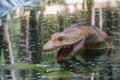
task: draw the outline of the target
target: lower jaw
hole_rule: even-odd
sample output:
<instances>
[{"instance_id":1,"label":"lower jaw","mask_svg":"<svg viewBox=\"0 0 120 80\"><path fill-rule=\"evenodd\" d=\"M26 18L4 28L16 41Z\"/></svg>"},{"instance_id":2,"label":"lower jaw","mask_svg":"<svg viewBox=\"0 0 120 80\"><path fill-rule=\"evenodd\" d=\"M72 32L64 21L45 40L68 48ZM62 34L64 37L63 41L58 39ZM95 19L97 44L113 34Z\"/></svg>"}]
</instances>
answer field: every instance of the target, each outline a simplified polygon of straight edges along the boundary
<instances>
[{"instance_id":1,"label":"lower jaw","mask_svg":"<svg viewBox=\"0 0 120 80\"><path fill-rule=\"evenodd\" d=\"M72 45L70 45L66 47L67 46L60 48L60 50L58 52L57 60L60 61L60 60L64 60L67 56L68 54L69 56L69 53L73 51L76 51L81 47L79 46L81 42L83 39L81 39L81 40L77 42Z\"/></svg>"},{"instance_id":2,"label":"lower jaw","mask_svg":"<svg viewBox=\"0 0 120 80\"><path fill-rule=\"evenodd\" d=\"M73 51L73 46L69 46L69 47L64 48L66 47L64 47L59 50L57 54L58 54L57 57L58 62L59 61L63 61L69 54L70 53Z\"/></svg>"}]
</instances>

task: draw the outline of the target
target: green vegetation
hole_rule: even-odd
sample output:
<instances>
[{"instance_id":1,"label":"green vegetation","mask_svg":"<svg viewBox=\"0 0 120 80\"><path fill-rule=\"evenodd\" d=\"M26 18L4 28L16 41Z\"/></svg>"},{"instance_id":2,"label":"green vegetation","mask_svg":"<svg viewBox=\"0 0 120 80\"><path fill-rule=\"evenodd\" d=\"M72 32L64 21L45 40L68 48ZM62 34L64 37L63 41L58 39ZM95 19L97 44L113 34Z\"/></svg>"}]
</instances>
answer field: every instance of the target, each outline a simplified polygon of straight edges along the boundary
<instances>
[{"instance_id":1,"label":"green vegetation","mask_svg":"<svg viewBox=\"0 0 120 80\"><path fill-rule=\"evenodd\" d=\"M29 55L33 54L32 55L34 58L35 61L36 59L40 61L41 59L41 63L39 64L32 64L31 56L30 57L23 55L22 55L25 50L23 47L21 50L21 46L26 46L26 44L21 44L22 41L25 42L24 37L20 37L23 35L27 35L25 34L26 32L24 28L22 33L21 28L21 18L13 19L9 20L8 22L9 30L10 40L12 44L12 52L14 56L12 57L15 59L15 63L13 64L6 64L5 62L4 53L2 49L1 51L0 60L1 58L0 67L2 69L6 69L11 70L13 69L18 70L18 73L22 71L19 70L30 70L24 74L20 73L19 76L26 74L28 77L28 73L30 73L35 76L36 72L32 73L32 70L37 70L39 73L39 70L43 72L40 72L40 73L48 78L54 77L55 78L70 78L74 77L73 73L71 71L71 66L77 66L82 71L86 71L82 73L88 73L93 71L97 73L99 73L103 71L106 67L108 65L105 65L101 63L102 61L99 62L99 65L90 63L85 65L82 65L82 63L76 62L74 58L73 62L69 60L68 63L68 64L64 70L60 70L61 68L59 67L61 67L57 62L56 58L57 52L56 50L52 52L50 52L46 53L41 51L43 50L38 48L40 47L49 40L51 35L56 32L59 32L70 26L72 24L79 22L86 22L88 16L86 11L80 11L73 13L68 13L52 15L47 15L43 16L41 13L40 17L41 16L37 23L36 21L35 23L36 18L35 17L36 10L38 10L38 8L34 10L32 11L34 12L30 11L33 13L30 18L31 19L30 26L28 31L30 34L28 37L29 47L28 52L25 53L29 53L31 54L26 54ZM119 22L118 9L106 8L108 9L103 9L103 15L104 28L102 28L106 30L106 32L111 33L114 35L120 36L119 35L119 31L118 26L119 28ZM101 45L101 50L103 46L102 43L99 43L98 46L99 48ZM29 61L30 62L22 62L22 59L25 59ZM99 51L96 51L97 55L100 55L101 51L97 50ZM117 31L115 34L111 32L113 31ZM52 1L56 3L56 0L52 0ZM105 51L101 52L104 53L105 53ZM40 52L40 58L39 55L38 55ZM105 56L104 58L107 59ZM103 58L101 59L104 61ZM41 29L42 31L42 32L40 31ZM37 47L38 51L36 49ZM4 76L5 73L3 73ZM60 0L63 1L65 0ZM42 27L43 29L40 28ZM98 66L93 66L96 65ZM26 27L25 25L24 27ZM42 33L43 31L43 35ZM35 55L34 57L33 55ZM71 54L70 56L72 56ZM6 71L2 71L4 72ZM25 80L24 78L23 80ZM43 10L44 12L44 9ZM40 39L41 38L43 39ZM72 65L73 64L75 65ZM17 71L16 72L17 74Z\"/></svg>"},{"instance_id":2,"label":"green vegetation","mask_svg":"<svg viewBox=\"0 0 120 80\"><path fill-rule=\"evenodd\" d=\"M20 19L12 19L8 21L8 24L10 33L8 34L10 34L10 38L11 40L13 53L15 60L16 62L17 60L18 59L20 54L21 54L20 51L20 40L21 32Z\"/></svg>"},{"instance_id":3,"label":"green vegetation","mask_svg":"<svg viewBox=\"0 0 120 80\"><path fill-rule=\"evenodd\" d=\"M44 71L48 70L46 69L50 67L47 66L35 64L23 63L13 63L15 64L5 65L0 66L0 68L3 67L1 68L8 69L15 69L26 70L30 70L28 69L32 70L32 69L36 70L40 69Z\"/></svg>"},{"instance_id":4,"label":"green vegetation","mask_svg":"<svg viewBox=\"0 0 120 80\"><path fill-rule=\"evenodd\" d=\"M79 22L85 22L86 18L85 12L86 13L85 11L79 11L79 12L68 14L64 14L50 15L45 16L43 20L44 32L44 38L43 36L44 40L43 39L44 42L48 41L49 37L50 39L51 34L55 33L56 32L60 32L60 28L61 27L64 29L70 26L71 24ZM60 27L60 22L60 21L58 20L63 19L62 27L61 25Z\"/></svg>"}]
</instances>

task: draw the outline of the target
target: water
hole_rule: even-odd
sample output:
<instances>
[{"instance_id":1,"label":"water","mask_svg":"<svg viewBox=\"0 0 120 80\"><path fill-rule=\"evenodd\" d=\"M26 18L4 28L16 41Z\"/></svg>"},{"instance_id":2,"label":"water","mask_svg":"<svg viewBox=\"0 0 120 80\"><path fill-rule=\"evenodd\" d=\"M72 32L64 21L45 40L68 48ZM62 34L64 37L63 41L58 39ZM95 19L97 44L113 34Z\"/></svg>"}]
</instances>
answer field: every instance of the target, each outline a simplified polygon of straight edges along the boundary
<instances>
[{"instance_id":1,"label":"water","mask_svg":"<svg viewBox=\"0 0 120 80\"><path fill-rule=\"evenodd\" d=\"M51 60L51 63L45 62L44 61L40 64L35 64L21 63L17 63L9 65L4 65L4 64L0 66L0 74L1 80L120 80L120 61L119 63L120 57L120 50L119 46L116 46L116 47L100 49L101 50L96 50L92 51L93 56L92 54L91 56L89 52L88 54L84 56L86 57L82 56L83 59L85 59L80 61L80 60L74 56L74 58L69 58L63 61L56 64L53 59L53 63ZM76 55L78 56L78 52ZM97 53L97 55L94 54Z\"/></svg>"}]
</instances>

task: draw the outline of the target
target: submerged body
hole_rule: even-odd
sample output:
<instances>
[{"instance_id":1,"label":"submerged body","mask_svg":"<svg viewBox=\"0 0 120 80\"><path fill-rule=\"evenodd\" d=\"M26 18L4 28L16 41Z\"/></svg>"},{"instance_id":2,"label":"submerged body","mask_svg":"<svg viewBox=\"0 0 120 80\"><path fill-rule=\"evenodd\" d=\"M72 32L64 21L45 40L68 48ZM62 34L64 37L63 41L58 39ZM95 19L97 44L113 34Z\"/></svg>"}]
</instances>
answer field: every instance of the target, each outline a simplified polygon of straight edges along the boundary
<instances>
[{"instance_id":1,"label":"submerged body","mask_svg":"<svg viewBox=\"0 0 120 80\"><path fill-rule=\"evenodd\" d=\"M92 50L106 46L107 46L106 41L107 37L108 37L106 33L105 32L101 30L96 27L91 26L85 23L77 23L75 24L74 24L68 28L66 28L63 32L59 32L52 35L50 40L43 46L43 50L46 51L51 51L57 48L59 48L57 59L59 61L61 61L65 59L65 58L70 52L80 50Z\"/></svg>"}]
</instances>

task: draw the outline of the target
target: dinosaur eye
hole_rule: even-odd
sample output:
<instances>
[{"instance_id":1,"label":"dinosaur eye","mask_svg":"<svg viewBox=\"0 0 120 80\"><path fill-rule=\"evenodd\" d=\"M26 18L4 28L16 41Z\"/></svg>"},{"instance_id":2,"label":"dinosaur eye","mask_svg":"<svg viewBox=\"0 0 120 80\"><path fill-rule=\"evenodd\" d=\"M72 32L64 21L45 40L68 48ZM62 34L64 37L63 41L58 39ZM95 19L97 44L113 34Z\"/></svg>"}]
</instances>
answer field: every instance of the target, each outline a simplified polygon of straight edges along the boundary
<instances>
[{"instance_id":1,"label":"dinosaur eye","mask_svg":"<svg viewBox=\"0 0 120 80\"><path fill-rule=\"evenodd\" d=\"M60 41L63 41L63 37L58 37L59 42Z\"/></svg>"}]
</instances>

